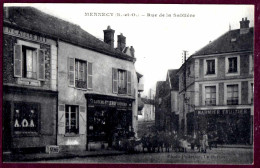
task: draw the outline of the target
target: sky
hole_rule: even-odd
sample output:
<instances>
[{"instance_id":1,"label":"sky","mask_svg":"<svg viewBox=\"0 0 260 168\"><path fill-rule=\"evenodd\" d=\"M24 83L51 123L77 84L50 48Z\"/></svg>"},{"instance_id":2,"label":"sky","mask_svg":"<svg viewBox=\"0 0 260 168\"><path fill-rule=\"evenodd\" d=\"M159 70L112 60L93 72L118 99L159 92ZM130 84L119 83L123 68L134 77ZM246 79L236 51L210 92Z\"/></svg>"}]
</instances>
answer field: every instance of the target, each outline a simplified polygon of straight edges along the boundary
<instances>
[{"instance_id":1,"label":"sky","mask_svg":"<svg viewBox=\"0 0 260 168\"><path fill-rule=\"evenodd\" d=\"M6 4L4 5L27 6L32 6L42 11L78 25L83 29L100 39L103 39L103 31L109 26L115 30L115 48L117 45L117 37L121 32L126 38L126 46L133 46L135 50L135 56L137 60L135 64L136 70L143 75L144 89L142 96L149 96L149 90L152 89L152 95L155 91L156 81L166 81L167 70L180 68L183 62L183 50L188 51L188 57L192 54L231 29L239 29L239 21L246 17L250 22L250 27L254 26L254 5L214 5L162 4L65 4L37 4ZM107 16L90 16L95 13L103 13Z\"/></svg>"}]
</instances>

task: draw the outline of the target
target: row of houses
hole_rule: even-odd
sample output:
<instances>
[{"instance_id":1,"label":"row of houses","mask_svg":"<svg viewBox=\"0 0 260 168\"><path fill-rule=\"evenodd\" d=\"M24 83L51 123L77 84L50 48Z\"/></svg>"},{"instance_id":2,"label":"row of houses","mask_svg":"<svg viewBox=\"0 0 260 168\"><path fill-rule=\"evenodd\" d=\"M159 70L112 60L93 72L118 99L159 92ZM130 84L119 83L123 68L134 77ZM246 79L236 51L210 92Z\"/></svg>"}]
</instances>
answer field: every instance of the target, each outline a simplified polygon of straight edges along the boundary
<instances>
[{"instance_id":1,"label":"row of houses","mask_svg":"<svg viewBox=\"0 0 260 168\"><path fill-rule=\"evenodd\" d=\"M158 128L170 131L178 131L186 135L194 135L204 132L211 134L217 134L220 142L230 144L253 144L253 122L254 110L253 106L254 88L254 31L253 27L249 27L249 20L244 17L240 23L240 29L230 30L196 52L187 59L178 70L168 70L166 81L161 81L157 82L156 95L156 124ZM174 71L176 75L171 76Z\"/></svg>"},{"instance_id":2,"label":"row of houses","mask_svg":"<svg viewBox=\"0 0 260 168\"><path fill-rule=\"evenodd\" d=\"M95 144L106 143L111 146L113 134L119 129L123 135L127 135L132 130L137 131L137 104L138 80L134 64L136 60L134 47L126 47L126 37L121 34L117 36L117 48L114 47L114 35L115 31L109 26L104 31L104 42L98 39L81 28L79 26L52 16L30 7L4 7L3 35L3 145L4 151L15 149L43 147L50 145L57 145L65 149L80 149L87 150Z\"/></svg>"}]
</instances>

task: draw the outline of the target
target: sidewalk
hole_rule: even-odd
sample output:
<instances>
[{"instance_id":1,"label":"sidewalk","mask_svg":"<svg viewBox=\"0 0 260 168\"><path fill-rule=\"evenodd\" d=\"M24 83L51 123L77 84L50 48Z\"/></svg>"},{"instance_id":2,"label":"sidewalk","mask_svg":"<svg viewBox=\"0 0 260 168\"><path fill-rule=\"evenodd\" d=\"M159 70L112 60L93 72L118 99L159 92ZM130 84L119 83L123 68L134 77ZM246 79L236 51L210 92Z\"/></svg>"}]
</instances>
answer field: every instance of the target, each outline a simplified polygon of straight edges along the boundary
<instances>
[{"instance_id":1,"label":"sidewalk","mask_svg":"<svg viewBox=\"0 0 260 168\"><path fill-rule=\"evenodd\" d=\"M63 159L79 157L87 157L106 156L110 156L121 155L126 153L125 151L107 150L102 150L98 151L73 151L56 153L52 153L50 154L46 153L42 153L24 154L17 154L9 153L3 154L3 162L28 162L33 161L50 160Z\"/></svg>"},{"instance_id":2,"label":"sidewalk","mask_svg":"<svg viewBox=\"0 0 260 168\"><path fill-rule=\"evenodd\" d=\"M253 149L253 145L227 145L229 144L219 145L218 143L217 147L222 148L242 148L249 149Z\"/></svg>"}]
</instances>

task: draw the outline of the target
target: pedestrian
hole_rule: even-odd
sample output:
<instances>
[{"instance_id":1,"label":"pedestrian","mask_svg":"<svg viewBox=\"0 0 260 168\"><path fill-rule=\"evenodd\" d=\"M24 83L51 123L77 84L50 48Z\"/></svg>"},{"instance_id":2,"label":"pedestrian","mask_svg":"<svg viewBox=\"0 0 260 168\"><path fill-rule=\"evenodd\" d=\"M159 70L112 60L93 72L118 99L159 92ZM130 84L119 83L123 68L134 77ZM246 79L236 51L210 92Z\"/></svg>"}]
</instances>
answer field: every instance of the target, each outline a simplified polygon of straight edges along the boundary
<instances>
[{"instance_id":1,"label":"pedestrian","mask_svg":"<svg viewBox=\"0 0 260 168\"><path fill-rule=\"evenodd\" d=\"M206 151L208 144L208 134L207 136L206 131L203 131L202 145L202 149L205 154L206 152Z\"/></svg>"}]
</instances>

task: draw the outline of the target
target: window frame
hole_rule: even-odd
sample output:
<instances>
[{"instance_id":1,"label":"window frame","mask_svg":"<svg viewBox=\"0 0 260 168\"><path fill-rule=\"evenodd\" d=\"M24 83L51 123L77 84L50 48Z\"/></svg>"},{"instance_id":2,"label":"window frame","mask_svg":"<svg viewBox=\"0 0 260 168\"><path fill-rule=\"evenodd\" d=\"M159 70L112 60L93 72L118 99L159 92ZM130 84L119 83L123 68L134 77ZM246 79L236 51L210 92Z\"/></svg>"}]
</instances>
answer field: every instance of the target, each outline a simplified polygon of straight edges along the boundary
<instances>
[{"instance_id":1,"label":"window frame","mask_svg":"<svg viewBox=\"0 0 260 168\"><path fill-rule=\"evenodd\" d=\"M252 83L254 88L254 81L248 81L248 104L254 104L254 95L252 95L254 94L254 90L253 89L253 94L252 93L251 90L252 92Z\"/></svg>"},{"instance_id":2,"label":"window frame","mask_svg":"<svg viewBox=\"0 0 260 168\"><path fill-rule=\"evenodd\" d=\"M215 58L208 58L204 59L204 77L217 77L218 71L218 60L215 56ZM208 74L208 66L207 61L210 61L213 60L215 61L215 67L214 65L215 71L215 73L213 74Z\"/></svg>"},{"instance_id":3,"label":"window frame","mask_svg":"<svg viewBox=\"0 0 260 168\"><path fill-rule=\"evenodd\" d=\"M232 104L228 104L227 101L228 100L227 93L227 86L230 85L238 85L238 104L233 104L235 105L240 105L241 103L241 82L230 82L228 83L224 83L224 104L227 105L232 105Z\"/></svg>"},{"instance_id":4,"label":"window frame","mask_svg":"<svg viewBox=\"0 0 260 168\"><path fill-rule=\"evenodd\" d=\"M249 74L254 74L254 56L255 55L251 54L249 56Z\"/></svg>"},{"instance_id":5,"label":"window frame","mask_svg":"<svg viewBox=\"0 0 260 168\"><path fill-rule=\"evenodd\" d=\"M79 105L71 105L65 104L65 115L64 113L65 117L65 135L79 135L79 125L80 127L79 122ZM77 116L75 116L76 118L75 119L76 123L76 127L77 131L75 132L70 132L72 131L67 132L67 120L66 113L68 113L69 113L69 128L71 125L71 115L72 111L71 113L71 107L74 106L75 108L75 112L76 110L75 115ZM67 106L69 109L69 111L67 112ZM71 128L68 129L71 130Z\"/></svg>"},{"instance_id":6,"label":"window frame","mask_svg":"<svg viewBox=\"0 0 260 168\"><path fill-rule=\"evenodd\" d=\"M225 59L225 75L228 76L235 76L240 75L240 56L238 55L232 55L230 56L226 56ZM237 72L229 72L229 59L232 58L237 58Z\"/></svg>"},{"instance_id":7,"label":"window frame","mask_svg":"<svg viewBox=\"0 0 260 168\"><path fill-rule=\"evenodd\" d=\"M219 105L219 84L202 84L202 105L205 106L215 106ZM216 104L214 105L206 105L205 100L206 102L206 87L213 87L211 86L215 86L216 90Z\"/></svg>"}]
</instances>

